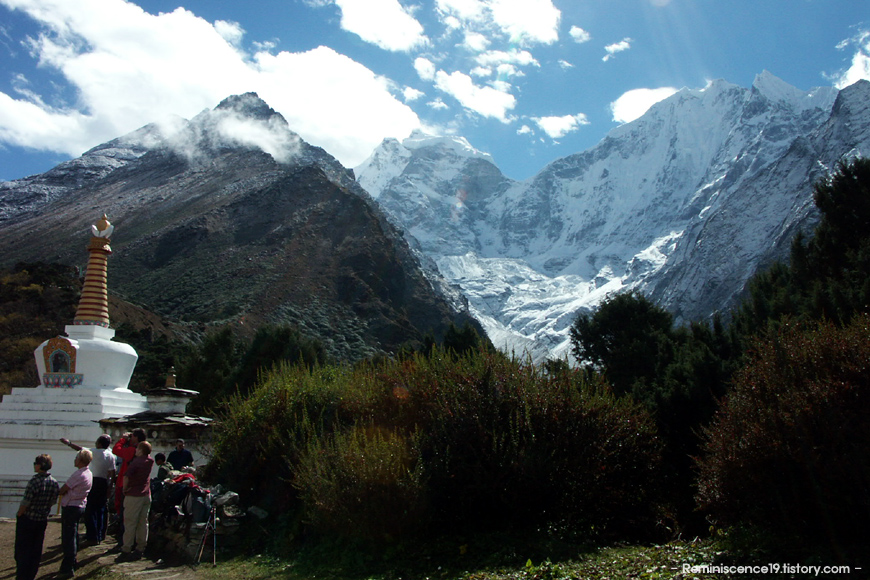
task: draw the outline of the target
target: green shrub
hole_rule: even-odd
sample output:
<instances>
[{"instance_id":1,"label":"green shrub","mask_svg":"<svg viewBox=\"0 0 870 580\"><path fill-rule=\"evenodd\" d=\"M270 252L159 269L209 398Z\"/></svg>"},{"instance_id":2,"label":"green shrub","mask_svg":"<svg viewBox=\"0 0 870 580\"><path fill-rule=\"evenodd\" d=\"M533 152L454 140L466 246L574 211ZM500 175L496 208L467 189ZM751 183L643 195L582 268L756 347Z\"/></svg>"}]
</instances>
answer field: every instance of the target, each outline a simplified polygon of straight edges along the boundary
<instances>
[{"instance_id":1,"label":"green shrub","mask_svg":"<svg viewBox=\"0 0 870 580\"><path fill-rule=\"evenodd\" d=\"M384 538L419 531L416 523L426 523L432 533L511 528L531 530L554 525L598 537L617 538L650 534L655 522L660 464L660 446L653 421L642 407L627 398L617 400L603 384L585 382L583 373L566 370L544 375L537 368L490 351L475 351L459 357L438 348L431 353L373 365L305 368L284 366L268 374L249 398L236 397L220 419L212 471L252 501L265 504L322 531L351 536Z\"/></svg>"},{"instance_id":2,"label":"green shrub","mask_svg":"<svg viewBox=\"0 0 870 580\"><path fill-rule=\"evenodd\" d=\"M337 432L313 441L301 456L295 471L294 487L298 490L304 507L303 518L316 529L340 537L360 537L377 540L387 540L405 534L413 534L425 526L425 485L416 434L409 435L376 427L356 425L345 431Z\"/></svg>"},{"instance_id":3,"label":"green shrub","mask_svg":"<svg viewBox=\"0 0 870 580\"><path fill-rule=\"evenodd\" d=\"M870 535L867 523L870 518L870 457L867 452L870 442L870 318L863 314L842 330L826 322L805 330L787 322L771 340L757 343L747 366L737 374L734 385L705 435L704 454L698 462L700 470L698 500L701 508L709 511L719 524L756 526L794 542L810 543L840 553L848 545L867 545Z\"/></svg>"},{"instance_id":4,"label":"green shrub","mask_svg":"<svg viewBox=\"0 0 870 580\"><path fill-rule=\"evenodd\" d=\"M207 467L206 476L210 480L223 482L239 493L248 503L263 504L282 512L299 507L292 485L293 474L301 453L315 440L323 434L332 432L339 421L338 412L343 389L341 385L349 382L345 376L348 370L338 367L316 367L312 370L298 365L279 364L272 372L264 374L259 386L247 396L237 394L229 399L218 416L214 432L215 439L212 460Z\"/></svg>"}]
</instances>

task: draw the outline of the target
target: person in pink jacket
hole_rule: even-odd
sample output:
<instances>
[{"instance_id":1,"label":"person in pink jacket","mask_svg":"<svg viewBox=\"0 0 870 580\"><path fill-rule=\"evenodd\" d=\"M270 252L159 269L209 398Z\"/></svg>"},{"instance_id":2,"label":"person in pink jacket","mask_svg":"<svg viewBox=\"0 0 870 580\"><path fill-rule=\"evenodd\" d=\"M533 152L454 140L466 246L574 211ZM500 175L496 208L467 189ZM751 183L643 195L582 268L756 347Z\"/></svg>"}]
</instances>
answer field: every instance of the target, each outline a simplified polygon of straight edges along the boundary
<instances>
[{"instance_id":1,"label":"person in pink jacket","mask_svg":"<svg viewBox=\"0 0 870 580\"><path fill-rule=\"evenodd\" d=\"M78 524L85 510L88 495L92 486L93 477L89 468L92 458L92 452L88 449L80 449L76 455L74 462L76 469L61 488L59 492L61 497L61 540L63 551L63 558L60 568L60 575L64 578L70 578L74 577L77 565L78 535Z\"/></svg>"}]
</instances>

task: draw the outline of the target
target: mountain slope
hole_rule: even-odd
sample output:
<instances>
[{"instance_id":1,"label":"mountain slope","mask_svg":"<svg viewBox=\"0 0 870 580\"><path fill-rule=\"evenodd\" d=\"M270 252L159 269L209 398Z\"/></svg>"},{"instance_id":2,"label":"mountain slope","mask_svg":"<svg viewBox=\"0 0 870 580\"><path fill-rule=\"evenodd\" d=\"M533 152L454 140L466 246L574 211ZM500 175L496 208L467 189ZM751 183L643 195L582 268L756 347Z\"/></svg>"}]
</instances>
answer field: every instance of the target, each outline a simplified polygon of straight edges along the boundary
<instances>
[{"instance_id":1,"label":"mountain slope","mask_svg":"<svg viewBox=\"0 0 870 580\"><path fill-rule=\"evenodd\" d=\"M595 148L554 161L527 182L508 181L489 161L463 147L446 147L441 139L427 144L417 135L413 148L386 142L357 171L360 180L438 265L442 274L460 287L497 346L518 351L528 349L537 357L568 352L567 329L579 309L594 307L608 292L634 287L654 297L683 320L698 320L733 305L750 275L761 265L783 256L796 229L811 226L815 215L811 197L812 182L832 169L840 157L870 150L868 137L870 84L864 80L840 92L826 87L803 93L765 71L749 90L718 80L699 90L684 89L652 107L643 117L615 129Z\"/></svg>"},{"instance_id":2,"label":"mountain slope","mask_svg":"<svg viewBox=\"0 0 870 580\"><path fill-rule=\"evenodd\" d=\"M235 323L251 332L262 323L296 323L307 334L321 338L332 355L350 360L396 349L405 342L420 341L427 331L440 337L451 322L463 322L463 315L436 287L438 282L426 276L405 241L346 169L324 151L306 144L287 127L283 119L253 94L232 97L188 122L179 119L171 126L152 125L97 148L45 174L2 184L0 195L5 212L0 231L0 251L5 263L40 260L84 265L88 226L105 211L116 226L109 272L110 290L170 318L207 323Z\"/></svg>"}]
</instances>

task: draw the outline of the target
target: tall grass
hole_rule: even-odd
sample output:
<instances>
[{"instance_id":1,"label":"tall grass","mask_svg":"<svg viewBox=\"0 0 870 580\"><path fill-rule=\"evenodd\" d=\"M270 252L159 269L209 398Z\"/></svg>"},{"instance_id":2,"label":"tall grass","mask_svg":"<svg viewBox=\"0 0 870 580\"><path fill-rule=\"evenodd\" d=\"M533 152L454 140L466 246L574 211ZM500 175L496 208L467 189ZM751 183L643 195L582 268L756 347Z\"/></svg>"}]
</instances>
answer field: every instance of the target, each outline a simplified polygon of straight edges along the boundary
<instances>
[{"instance_id":1,"label":"tall grass","mask_svg":"<svg viewBox=\"0 0 870 580\"><path fill-rule=\"evenodd\" d=\"M431 355L352 367L281 367L266 375L250 397L231 400L216 429L216 457L209 470L245 495L247 501L266 504L302 529L334 535L385 539L464 530L558 528L606 538L648 536L654 525L661 496L656 484L661 467L660 446L653 422L643 409L626 398L616 399L602 383L587 380L583 373L568 370L544 375L536 366L491 352L476 352L460 358L436 349Z\"/></svg>"}]
</instances>

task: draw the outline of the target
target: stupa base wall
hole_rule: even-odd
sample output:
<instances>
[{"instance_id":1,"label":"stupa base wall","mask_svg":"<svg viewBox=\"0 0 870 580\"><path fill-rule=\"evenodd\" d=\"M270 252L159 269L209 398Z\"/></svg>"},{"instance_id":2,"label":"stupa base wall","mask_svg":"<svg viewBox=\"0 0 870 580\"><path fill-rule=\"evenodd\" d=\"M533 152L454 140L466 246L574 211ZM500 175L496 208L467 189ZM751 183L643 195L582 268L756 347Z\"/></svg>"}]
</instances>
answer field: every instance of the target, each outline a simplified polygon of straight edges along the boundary
<instances>
[{"instance_id":1,"label":"stupa base wall","mask_svg":"<svg viewBox=\"0 0 870 580\"><path fill-rule=\"evenodd\" d=\"M148 409L146 397L125 389L73 388L37 388L16 388L0 402L0 471L0 517L15 517L27 483L33 474L33 462L36 456L45 453L51 455L53 462L52 474L61 485L74 470L75 451L60 442L59 438L66 438L81 446L91 448L102 431L98 421L105 418L136 414Z\"/></svg>"}]
</instances>

